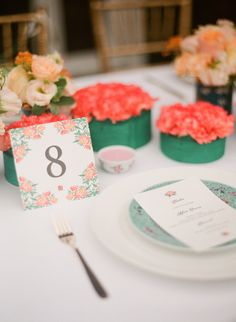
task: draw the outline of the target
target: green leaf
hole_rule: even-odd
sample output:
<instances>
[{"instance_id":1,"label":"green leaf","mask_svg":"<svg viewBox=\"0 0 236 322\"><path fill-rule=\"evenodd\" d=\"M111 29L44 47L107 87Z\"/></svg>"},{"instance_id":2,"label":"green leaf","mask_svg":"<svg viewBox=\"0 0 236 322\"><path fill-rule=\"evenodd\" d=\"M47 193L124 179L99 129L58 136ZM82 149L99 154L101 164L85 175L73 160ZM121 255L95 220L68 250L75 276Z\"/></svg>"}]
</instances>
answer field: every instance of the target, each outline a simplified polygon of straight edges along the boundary
<instances>
[{"instance_id":1,"label":"green leaf","mask_svg":"<svg viewBox=\"0 0 236 322\"><path fill-rule=\"evenodd\" d=\"M56 82L55 83L57 87L65 87L67 83L66 79L62 77Z\"/></svg>"},{"instance_id":2,"label":"green leaf","mask_svg":"<svg viewBox=\"0 0 236 322\"><path fill-rule=\"evenodd\" d=\"M41 106L34 104L32 108L32 114L35 115L40 115L44 113L46 109L46 107L42 106Z\"/></svg>"},{"instance_id":3,"label":"green leaf","mask_svg":"<svg viewBox=\"0 0 236 322\"><path fill-rule=\"evenodd\" d=\"M56 115L59 114L60 109L58 105L54 104L51 104L50 107L50 111L53 112L51 113Z\"/></svg>"},{"instance_id":4,"label":"green leaf","mask_svg":"<svg viewBox=\"0 0 236 322\"><path fill-rule=\"evenodd\" d=\"M66 105L70 105L74 104L75 100L70 96L62 96L58 102L56 103L60 106Z\"/></svg>"},{"instance_id":5,"label":"green leaf","mask_svg":"<svg viewBox=\"0 0 236 322\"><path fill-rule=\"evenodd\" d=\"M65 78L61 78L56 82L55 83L57 87L57 92L53 98L52 98L51 102L53 103L57 103L59 101L62 94L64 90L67 83L66 79Z\"/></svg>"}]
</instances>

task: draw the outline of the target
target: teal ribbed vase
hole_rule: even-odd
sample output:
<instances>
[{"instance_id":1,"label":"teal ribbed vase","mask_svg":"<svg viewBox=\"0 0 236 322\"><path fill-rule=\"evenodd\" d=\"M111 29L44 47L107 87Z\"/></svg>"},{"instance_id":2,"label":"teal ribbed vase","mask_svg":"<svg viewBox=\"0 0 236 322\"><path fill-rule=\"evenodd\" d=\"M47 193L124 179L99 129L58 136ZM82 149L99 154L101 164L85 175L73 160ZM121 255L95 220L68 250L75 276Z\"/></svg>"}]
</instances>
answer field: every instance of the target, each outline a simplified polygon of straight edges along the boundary
<instances>
[{"instance_id":1,"label":"teal ribbed vase","mask_svg":"<svg viewBox=\"0 0 236 322\"><path fill-rule=\"evenodd\" d=\"M4 173L5 177L8 182L13 185L17 186L19 185L18 182L16 171L15 164L12 152L12 150L10 149L4 152L3 153L4 171Z\"/></svg>"},{"instance_id":2,"label":"teal ribbed vase","mask_svg":"<svg viewBox=\"0 0 236 322\"><path fill-rule=\"evenodd\" d=\"M178 136L169 135L161 132L160 139L160 146L163 153L168 157L174 160L187 163L206 163L214 161L220 158L224 155L225 148L225 144L226 138L216 140L206 144L199 144L189 136L177 137Z\"/></svg>"},{"instance_id":3,"label":"teal ribbed vase","mask_svg":"<svg viewBox=\"0 0 236 322\"><path fill-rule=\"evenodd\" d=\"M136 149L146 144L150 141L151 137L151 110L144 110L139 116L133 117L129 119L124 121L120 121L114 124L109 120L99 121L94 118L89 124L90 131L92 143L94 151L98 151L102 148L112 145L125 145Z\"/></svg>"}]
</instances>

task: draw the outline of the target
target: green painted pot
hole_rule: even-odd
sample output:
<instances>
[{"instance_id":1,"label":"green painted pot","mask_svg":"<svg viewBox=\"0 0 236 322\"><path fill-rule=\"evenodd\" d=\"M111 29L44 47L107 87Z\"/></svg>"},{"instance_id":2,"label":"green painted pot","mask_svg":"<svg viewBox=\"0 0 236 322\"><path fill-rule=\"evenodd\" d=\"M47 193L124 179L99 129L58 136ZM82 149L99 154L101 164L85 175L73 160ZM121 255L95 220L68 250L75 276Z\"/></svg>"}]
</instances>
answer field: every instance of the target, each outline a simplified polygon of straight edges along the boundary
<instances>
[{"instance_id":1,"label":"green painted pot","mask_svg":"<svg viewBox=\"0 0 236 322\"><path fill-rule=\"evenodd\" d=\"M15 164L13 156L12 149L10 149L4 152L3 153L4 171L4 173L5 177L8 182L13 185L18 186L19 186L16 171Z\"/></svg>"},{"instance_id":2,"label":"green painted pot","mask_svg":"<svg viewBox=\"0 0 236 322\"><path fill-rule=\"evenodd\" d=\"M206 101L219 106L223 107L228 113L232 113L232 103L233 89L233 85L229 84L225 86L207 86L197 82L196 87L196 100Z\"/></svg>"},{"instance_id":3,"label":"green painted pot","mask_svg":"<svg viewBox=\"0 0 236 322\"><path fill-rule=\"evenodd\" d=\"M112 145L125 145L134 148L138 148L146 144L150 141L151 137L151 111L149 110L147 111L143 111L139 116L130 118L129 120L123 121L118 122L114 124L109 120L102 121L98 121L94 118L89 124L92 143L94 151L99 151L101 148Z\"/></svg>"},{"instance_id":4,"label":"green painted pot","mask_svg":"<svg viewBox=\"0 0 236 322\"><path fill-rule=\"evenodd\" d=\"M206 144L199 144L189 136L179 137L162 133L161 132L160 139L160 144L162 152L168 157L174 160L182 162L191 163L206 163L214 161L220 158L224 155L225 147L225 139L218 139L210 143Z\"/></svg>"}]
</instances>

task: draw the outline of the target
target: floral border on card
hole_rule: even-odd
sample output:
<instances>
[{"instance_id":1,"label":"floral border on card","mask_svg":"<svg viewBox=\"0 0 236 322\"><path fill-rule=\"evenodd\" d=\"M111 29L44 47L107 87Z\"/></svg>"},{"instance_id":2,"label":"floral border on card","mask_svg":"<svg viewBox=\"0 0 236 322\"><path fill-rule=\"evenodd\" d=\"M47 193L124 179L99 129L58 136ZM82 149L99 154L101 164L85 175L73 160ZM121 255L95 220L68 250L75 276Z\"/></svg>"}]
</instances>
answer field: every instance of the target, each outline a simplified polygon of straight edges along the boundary
<instances>
[{"instance_id":1,"label":"floral border on card","mask_svg":"<svg viewBox=\"0 0 236 322\"><path fill-rule=\"evenodd\" d=\"M75 139L74 143L76 143L80 145L86 149L91 149L92 146L89 128L86 118L78 118L80 119L67 120L59 122L56 122L55 125L54 125L60 135L63 135L71 133L74 135L74 139Z\"/></svg>"},{"instance_id":2,"label":"floral border on card","mask_svg":"<svg viewBox=\"0 0 236 322\"><path fill-rule=\"evenodd\" d=\"M34 183L28 179L24 177L20 176L19 179L19 186L21 193L24 208L29 210L43 207L52 205L57 203L59 201L56 197L52 192L48 191L39 194L37 190L37 184Z\"/></svg>"},{"instance_id":3,"label":"floral border on card","mask_svg":"<svg viewBox=\"0 0 236 322\"><path fill-rule=\"evenodd\" d=\"M68 191L67 194L66 198L69 200L78 200L83 199L89 197L96 196L99 191L99 186L97 174L94 162L90 162L89 164L80 176L82 179L82 185L78 186L78 185L71 186Z\"/></svg>"},{"instance_id":4,"label":"floral border on card","mask_svg":"<svg viewBox=\"0 0 236 322\"><path fill-rule=\"evenodd\" d=\"M16 163L18 163L22 161L27 154L31 149L29 147L29 140L33 139L41 139L44 134L45 128L45 126L41 124L37 125L31 126L26 127L13 129L9 132L15 134L11 136L12 148L13 153Z\"/></svg>"}]
</instances>

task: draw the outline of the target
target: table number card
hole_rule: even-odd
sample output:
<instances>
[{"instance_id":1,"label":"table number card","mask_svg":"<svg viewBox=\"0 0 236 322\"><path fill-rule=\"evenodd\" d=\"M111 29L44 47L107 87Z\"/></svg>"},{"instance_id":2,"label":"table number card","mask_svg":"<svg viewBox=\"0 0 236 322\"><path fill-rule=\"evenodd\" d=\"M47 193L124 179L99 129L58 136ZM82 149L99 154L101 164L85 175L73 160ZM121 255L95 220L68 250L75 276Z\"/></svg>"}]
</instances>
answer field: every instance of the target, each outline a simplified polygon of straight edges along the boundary
<instances>
[{"instance_id":1,"label":"table number card","mask_svg":"<svg viewBox=\"0 0 236 322\"><path fill-rule=\"evenodd\" d=\"M191 178L172 184L166 186L141 193L135 196L135 198L141 206L154 221L168 233L192 248L197 251L202 251L214 246L226 243L231 240L236 239L236 210L232 208L216 196L197 178Z\"/></svg>"},{"instance_id":2,"label":"table number card","mask_svg":"<svg viewBox=\"0 0 236 322\"><path fill-rule=\"evenodd\" d=\"M34 209L56 204L67 200L72 201L94 196L98 193L99 188L88 124L85 118L60 121L52 123L35 125L23 128L12 129L10 133L18 180L24 209Z\"/></svg>"}]
</instances>

